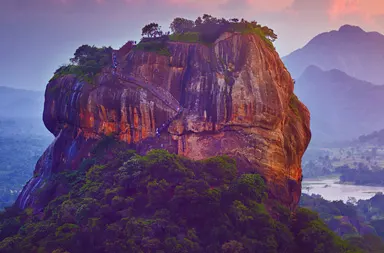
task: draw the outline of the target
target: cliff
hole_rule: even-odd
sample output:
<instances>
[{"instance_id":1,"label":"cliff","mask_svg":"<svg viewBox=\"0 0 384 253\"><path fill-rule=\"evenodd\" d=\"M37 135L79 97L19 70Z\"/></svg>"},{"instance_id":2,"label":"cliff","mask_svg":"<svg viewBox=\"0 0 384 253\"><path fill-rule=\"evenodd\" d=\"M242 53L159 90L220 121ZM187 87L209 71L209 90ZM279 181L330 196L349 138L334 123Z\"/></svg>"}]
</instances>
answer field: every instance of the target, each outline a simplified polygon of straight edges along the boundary
<instances>
[{"instance_id":1,"label":"cliff","mask_svg":"<svg viewBox=\"0 0 384 253\"><path fill-rule=\"evenodd\" d=\"M293 81L276 52L257 35L233 33L223 33L211 47L197 43L166 42L167 53L162 54L140 50L131 50L127 53L116 51L118 66L115 74L109 69L104 69L98 76L94 85L80 81L74 76L69 75L49 81L46 89L43 120L48 130L54 134L56 138L37 163L34 176L24 188L17 201L17 205L23 209L29 206L38 207L36 192L46 184L54 174L69 169L77 169L82 160L89 156L94 143L104 135L111 135L130 144L141 153L157 148L162 148L174 153L194 159L202 159L213 156L225 154L236 158L241 172L256 172L261 174L267 182L270 195L278 199L284 204L293 208L297 205L301 192L301 158L310 140L309 112L293 93ZM158 127L159 137L155 136Z\"/></svg>"}]
</instances>

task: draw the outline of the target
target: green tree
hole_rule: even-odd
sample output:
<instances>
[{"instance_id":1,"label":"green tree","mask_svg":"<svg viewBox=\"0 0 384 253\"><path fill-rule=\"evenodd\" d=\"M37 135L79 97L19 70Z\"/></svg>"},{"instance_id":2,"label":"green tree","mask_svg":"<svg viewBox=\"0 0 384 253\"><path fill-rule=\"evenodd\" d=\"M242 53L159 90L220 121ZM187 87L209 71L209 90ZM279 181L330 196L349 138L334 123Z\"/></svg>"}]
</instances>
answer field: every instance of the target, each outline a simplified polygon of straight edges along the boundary
<instances>
[{"instance_id":1,"label":"green tree","mask_svg":"<svg viewBox=\"0 0 384 253\"><path fill-rule=\"evenodd\" d=\"M380 237L384 238L384 219L377 219L370 222L370 223L375 229L377 233Z\"/></svg>"},{"instance_id":2,"label":"green tree","mask_svg":"<svg viewBox=\"0 0 384 253\"><path fill-rule=\"evenodd\" d=\"M142 29L142 36L153 37L161 36L163 34L161 30L161 26L158 25L160 24L154 23L152 21L152 23L145 25Z\"/></svg>"},{"instance_id":3,"label":"green tree","mask_svg":"<svg viewBox=\"0 0 384 253\"><path fill-rule=\"evenodd\" d=\"M207 14L203 14L203 15L202 19L204 24L217 24L218 21L217 18L216 18L211 15Z\"/></svg>"},{"instance_id":4,"label":"green tree","mask_svg":"<svg viewBox=\"0 0 384 253\"><path fill-rule=\"evenodd\" d=\"M243 244L235 240L230 240L232 241L227 242L222 245L222 252L225 253L240 253L244 251L244 249Z\"/></svg>"},{"instance_id":5,"label":"green tree","mask_svg":"<svg viewBox=\"0 0 384 253\"><path fill-rule=\"evenodd\" d=\"M100 62L104 65L109 62L111 53L112 53L112 48L110 47L106 47L98 48L94 46L84 45L83 45L76 49L76 50L74 54L74 57L70 59L70 60L72 64L81 65L98 65Z\"/></svg>"},{"instance_id":6,"label":"green tree","mask_svg":"<svg viewBox=\"0 0 384 253\"><path fill-rule=\"evenodd\" d=\"M178 17L174 19L170 25L170 28L173 33L184 33L189 31L193 28L195 24L194 21L183 18Z\"/></svg>"},{"instance_id":7,"label":"green tree","mask_svg":"<svg viewBox=\"0 0 384 253\"><path fill-rule=\"evenodd\" d=\"M264 34L270 41L274 42L277 38L277 36L272 29L268 28L267 26L263 26L262 28L261 26L261 29Z\"/></svg>"},{"instance_id":8,"label":"green tree","mask_svg":"<svg viewBox=\"0 0 384 253\"><path fill-rule=\"evenodd\" d=\"M203 23L203 21L201 17L199 16L195 21L195 26L197 27L202 25Z\"/></svg>"},{"instance_id":9,"label":"green tree","mask_svg":"<svg viewBox=\"0 0 384 253\"><path fill-rule=\"evenodd\" d=\"M96 51L95 48L88 45L83 45L76 49L76 50L74 54L74 57L69 60L74 64L84 64L84 60L86 59Z\"/></svg>"},{"instance_id":10,"label":"green tree","mask_svg":"<svg viewBox=\"0 0 384 253\"><path fill-rule=\"evenodd\" d=\"M350 244L352 246L358 249L364 250L361 252L368 253L380 253L384 252L384 244L383 240L379 237L375 235L369 234L365 235L361 236L363 237L356 237L356 236L348 238L347 240Z\"/></svg>"}]
</instances>

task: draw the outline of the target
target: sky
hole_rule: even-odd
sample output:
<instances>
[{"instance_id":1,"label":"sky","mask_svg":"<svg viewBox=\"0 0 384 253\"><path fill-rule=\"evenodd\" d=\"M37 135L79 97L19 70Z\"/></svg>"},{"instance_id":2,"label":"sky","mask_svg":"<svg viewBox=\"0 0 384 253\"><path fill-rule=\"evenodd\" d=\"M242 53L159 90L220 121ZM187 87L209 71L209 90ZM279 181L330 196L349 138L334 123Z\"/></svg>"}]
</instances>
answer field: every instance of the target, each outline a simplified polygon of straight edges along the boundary
<instances>
[{"instance_id":1,"label":"sky","mask_svg":"<svg viewBox=\"0 0 384 253\"><path fill-rule=\"evenodd\" d=\"M320 33L335 30L345 24L357 25L367 31L377 31L384 34L384 0L378 0L135 0L0 0L0 85L33 90L43 90L56 69L63 64L67 63L79 46L85 44L118 48L129 40L140 41L141 29L146 23L155 22L160 24L164 31L168 31L170 22L176 17L183 17L194 20L205 13L218 17L254 20L273 29L278 36L275 46L282 57L297 49L302 47L312 38Z\"/></svg>"}]
</instances>

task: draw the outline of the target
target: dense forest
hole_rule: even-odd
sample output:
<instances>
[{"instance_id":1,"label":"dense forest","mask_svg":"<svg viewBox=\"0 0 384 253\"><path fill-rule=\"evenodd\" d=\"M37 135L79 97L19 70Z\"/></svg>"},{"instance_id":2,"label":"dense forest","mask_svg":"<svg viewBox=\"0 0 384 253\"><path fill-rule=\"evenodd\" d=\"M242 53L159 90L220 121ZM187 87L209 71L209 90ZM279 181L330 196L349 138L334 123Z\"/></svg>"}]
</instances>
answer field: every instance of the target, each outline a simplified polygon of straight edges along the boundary
<instances>
[{"instance_id":1,"label":"dense forest","mask_svg":"<svg viewBox=\"0 0 384 253\"><path fill-rule=\"evenodd\" d=\"M350 252L374 252L358 249L365 245L360 237L355 237L344 240L331 231L316 213L304 208L299 208L293 213L278 203L269 198L263 179L258 174L239 174L235 161L228 157L217 157L201 161L194 161L160 150L153 150L144 156L137 155L134 151L127 149L126 144L116 142L110 137L105 137L93 148L91 157L85 159L79 169L61 172L53 177L38 194L40 210L28 208L22 212L15 207L6 209L0 216L0 252L71 252L196 252L308 252L327 253Z\"/></svg>"},{"instance_id":2,"label":"dense forest","mask_svg":"<svg viewBox=\"0 0 384 253\"><path fill-rule=\"evenodd\" d=\"M352 198L346 203L339 201L332 201L332 202L325 200L319 195L313 195L311 196L303 194L300 201L300 206L311 209L311 210L319 213L320 218L324 220L329 227L339 235L345 238L358 235L364 236L366 238L368 237L372 247L377 250L372 252L384 252L384 245L376 238L378 236L384 239L384 194L377 194L369 200L356 200Z\"/></svg>"},{"instance_id":3,"label":"dense forest","mask_svg":"<svg viewBox=\"0 0 384 253\"><path fill-rule=\"evenodd\" d=\"M22 188L31 176L35 165L37 161L46 148L53 139L49 132L45 128L40 118L34 119L9 118L5 119L3 117L0 121L0 205L0 210L7 206L12 205Z\"/></svg>"},{"instance_id":4,"label":"dense forest","mask_svg":"<svg viewBox=\"0 0 384 253\"><path fill-rule=\"evenodd\" d=\"M345 183L352 183L358 185L362 185L383 186L384 184L384 169L380 169L374 170L370 169L366 166L363 165L365 164L359 164L361 165L354 169L352 169L347 166L343 166L336 168L335 172L340 173L340 182Z\"/></svg>"}]
</instances>

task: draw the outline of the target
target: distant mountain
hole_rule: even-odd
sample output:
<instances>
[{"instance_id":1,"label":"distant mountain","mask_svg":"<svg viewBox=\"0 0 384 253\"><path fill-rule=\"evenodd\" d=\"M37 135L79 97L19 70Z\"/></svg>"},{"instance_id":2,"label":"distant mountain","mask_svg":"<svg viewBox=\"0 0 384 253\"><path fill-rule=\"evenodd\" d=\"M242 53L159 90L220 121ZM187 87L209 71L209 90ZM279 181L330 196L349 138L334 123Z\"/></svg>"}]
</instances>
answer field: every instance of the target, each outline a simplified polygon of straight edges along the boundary
<instances>
[{"instance_id":1,"label":"distant mountain","mask_svg":"<svg viewBox=\"0 0 384 253\"><path fill-rule=\"evenodd\" d=\"M354 143L358 145L365 144L367 143L371 145L384 146L384 128L378 131L375 131L366 135L361 135Z\"/></svg>"},{"instance_id":2,"label":"distant mountain","mask_svg":"<svg viewBox=\"0 0 384 253\"><path fill-rule=\"evenodd\" d=\"M384 128L384 86L374 85L368 82L356 79L339 70L324 71L315 66L308 66L300 78L296 79L295 92L301 101L307 106L311 113L311 120L312 138L314 143L323 142L331 142L336 141L349 140L361 135L370 133Z\"/></svg>"},{"instance_id":3,"label":"distant mountain","mask_svg":"<svg viewBox=\"0 0 384 253\"><path fill-rule=\"evenodd\" d=\"M6 117L7 118L42 118L43 107L44 103L44 91L34 91L18 89L10 88L11 87L0 86L0 117L2 118Z\"/></svg>"},{"instance_id":4,"label":"distant mountain","mask_svg":"<svg viewBox=\"0 0 384 253\"><path fill-rule=\"evenodd\" d=\"M337 31L332 31L320 34L312 39L310 42L303 47L282 58L283 61L294 78L298 78L308 66L313 65L317 66L324 70L338 69L357 79L364 80L380 85L384 84L384 73L383 69L384 63L384 35L377 32L366 32L359 27L348 25L344 25Z\"/></svg>"}]
</instances>

